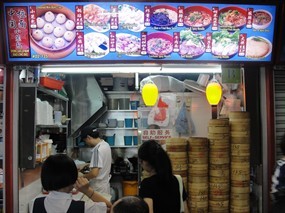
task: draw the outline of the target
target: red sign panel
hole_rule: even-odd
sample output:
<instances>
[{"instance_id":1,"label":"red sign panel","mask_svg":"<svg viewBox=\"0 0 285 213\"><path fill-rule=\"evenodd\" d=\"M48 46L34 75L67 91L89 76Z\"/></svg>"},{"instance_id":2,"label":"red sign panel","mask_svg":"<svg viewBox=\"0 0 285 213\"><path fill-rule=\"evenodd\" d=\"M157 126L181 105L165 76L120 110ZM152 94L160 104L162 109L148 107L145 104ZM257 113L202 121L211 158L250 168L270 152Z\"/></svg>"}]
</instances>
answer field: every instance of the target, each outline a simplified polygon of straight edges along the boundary
<instances>
[{"instance_id":1,"label":"red sign panel","mask_svg":"<svg viewBox=\"0 0 285 213\"><path fill-rule=\"evenodd\" d=\"M31 56L30 45L29 31L28 14L28 7L24 6L19 6L15 7L6 7L6 16L8 33L9 49L9 54L11 58L27 58Z\"/></svg>"}]
</instances>

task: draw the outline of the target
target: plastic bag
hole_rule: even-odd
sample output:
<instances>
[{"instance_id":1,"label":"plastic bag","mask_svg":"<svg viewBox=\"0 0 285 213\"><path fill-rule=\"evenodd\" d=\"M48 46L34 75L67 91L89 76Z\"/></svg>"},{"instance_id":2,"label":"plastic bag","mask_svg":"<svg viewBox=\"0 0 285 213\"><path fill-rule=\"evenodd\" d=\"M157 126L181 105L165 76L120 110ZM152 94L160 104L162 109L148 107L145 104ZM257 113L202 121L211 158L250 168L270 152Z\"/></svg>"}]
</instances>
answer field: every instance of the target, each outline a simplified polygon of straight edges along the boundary
<instances>
[{"instance_id":1,"label":"plastic bag","mask_svg":"<svg viewBox=\"0 0 285 213\"><path fill-rule=\"evenodd\" d=\"M176 120L175 123L176 132L182 134L187 134L189 131L188 119L186 106L185 102L184 102L180 110Z\"/></svg>"}]
</instances>

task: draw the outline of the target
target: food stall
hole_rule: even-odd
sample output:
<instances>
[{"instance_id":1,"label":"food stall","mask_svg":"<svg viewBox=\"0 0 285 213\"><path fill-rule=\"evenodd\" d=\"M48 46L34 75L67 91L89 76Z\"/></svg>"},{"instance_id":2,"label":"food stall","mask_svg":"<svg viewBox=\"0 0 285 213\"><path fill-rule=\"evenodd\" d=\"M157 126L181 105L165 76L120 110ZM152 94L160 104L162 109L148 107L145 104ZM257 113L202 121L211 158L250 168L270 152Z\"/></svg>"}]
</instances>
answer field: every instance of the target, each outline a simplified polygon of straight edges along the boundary
<instances>
[{"instance_id":1,"label":"food stall","mask_svg":"<svg viewBox=\"0 0 285 213\"><path fill-rule=\"evenodd\" d=\"M69 2L47 3L40 2L22 3L6 3L4 5L4 20L6 32L6 42L7 64L16 64L10 71L14 70L16 76L24 70L25 76L25 82L13 82L19 89L19 102L23 110L38 97L51 96L54 103L59 100L61 108L53 111L62 111L71 121L59 127L61 132L68 141L67 147L71 148L78 145L76 137L82 127L99 121L98 113L104 113L109 109L108 100L117 99L123 99L110 91L102 89L104 85L109 87L108 80L114 86L116 79L122 77L121 73L128 73L132 82L126 82L138 96L140 93L139 82L145 78L156 75L165 75L173 77L181 82L183 89L198 95L199 99L198 103L204 108L205 123L198 125L204 126L211 117L211 108L205 101L205 90L208 81L199 82L198 76L202 73L202 69L213 78L216 73L215 68L219 67L222 73L217 75L220 84L231 87L226 92L238 91L238 86L245 87L244 72L247 64L269 64L272 60L273 52L276 10L276 5L209 3L127 2ZM16 149L21 155L14 158L21 159L21 168L33 167L35 163L34 154L35 134L29 136L29 140L25 141L25 134L21 134L21 125L18 130L20 145L12 148L11 153ZM49 89L58 91L62 88L49 87L41 79L56 78L57 82L65 81L64 87L67 91L67 97L63 98L56 92L50 93ZM84 99L85 95L99 89L101 90L85 102L89 106L76 104L76 94L68 91L82 91L87 92L77 98ZM240 100L233 103L240 111L246 111L245 92L244 88L240 92ZM80 113L89 112L85 119L78 122L75 109L81 109ZM172 118L166 114L160 125L171 129L166 120ZM163 91L161 83L160 92L178 93L182 91L172 90L168 88ZM200 133L192 136L207 136L206 128ZM32 100L26 101L23 97L30 94L34 95ZM223 115L227 117L229 111L224 103ZM39 124L32 121L28 126L33 130L35 126ZM141 119L145 112L154 113L153 111L141 109ZM22 125L27 122L26 117L21 117L20 121ZM48 87L49 90L38 89L38 85ZM15 187L19 183L16 177L12 183ZM161 99L172 96L161 93ZM99 97L100 104L91 102ZM182 96L175 96L176 101L180 99L186 98ZM139 127L146 128L142 119ZM83 88L77 85L75 81L87 87ZM164 106L176 103L169 101ZM113 115L108 119L114 119L116 111ZM30 115L35 115L34 108ZM109 131L110 136L116 133ZM101 77L94 79L93 75ZM121 88L121 93L127 93ZM152 123L156 123L153 116ZM30 72L32 77L27 77Z\"/></svg>"}]
</instances>

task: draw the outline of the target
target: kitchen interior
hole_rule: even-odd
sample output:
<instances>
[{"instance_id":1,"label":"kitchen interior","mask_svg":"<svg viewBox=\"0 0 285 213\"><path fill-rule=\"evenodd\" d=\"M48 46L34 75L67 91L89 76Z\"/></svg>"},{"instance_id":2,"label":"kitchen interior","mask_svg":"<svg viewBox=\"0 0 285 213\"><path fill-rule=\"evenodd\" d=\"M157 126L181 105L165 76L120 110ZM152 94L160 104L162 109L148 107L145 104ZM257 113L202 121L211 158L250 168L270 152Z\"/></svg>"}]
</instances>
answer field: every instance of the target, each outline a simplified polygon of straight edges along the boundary
<instances>
[{"instance_id":1,"label":"kitchen interior","mask_svg":"<svg viewBox=\"0 0 285 213\"><path fill-rule=\"evenodd\" d=\"M111 185L112 202L123 196L137 194L138 184L144 175L138 163L137 152L138 145L151 137L142 132L154 124L165 130L171 130L171 137L183 138L191 136L196 137L207 137L207 126L205 122L213 116L211 107L207 101L205 91L207 84L214 79L223 85L223 99L218 107L218 114L220 118L227 115L229 111L244 109L243 68L235 65L231 66L210 65L186 65L171 64L167 65L119 65L115 67L101 66L82 66L74 67L53 65L41 66L21 66L15 67L19 74L19 104L20 124L24 121L26 125L19 129L19 133L22 146L19 151L20 155L19 192L20 208L21 212L25 212L29 200L43 192L40 183L40 166L49 155L57 153L65 153L71 156L77 165L80 172L85 173L89 171L87 164L91 158L90 148L79 138L81 128L91 125L97 128L105 141L109 143L112 150L112 177L110 181ZM142 89L144 85L152 82L158 87L159 99L155 107L146 106L142 97ZM237 83L226 83L226 73L234 71L237 76L233 80ZM156 112L158 106L170 107L166 114ZM25 116L32 116L36 119L28 119L29 125ZM176 122L183 116L182 123ZM28 157L35 155L35 160ZM51 80L52 84L44 81ZM32 101L37 104L31 105Z\"/></svg>"}]
</instances>

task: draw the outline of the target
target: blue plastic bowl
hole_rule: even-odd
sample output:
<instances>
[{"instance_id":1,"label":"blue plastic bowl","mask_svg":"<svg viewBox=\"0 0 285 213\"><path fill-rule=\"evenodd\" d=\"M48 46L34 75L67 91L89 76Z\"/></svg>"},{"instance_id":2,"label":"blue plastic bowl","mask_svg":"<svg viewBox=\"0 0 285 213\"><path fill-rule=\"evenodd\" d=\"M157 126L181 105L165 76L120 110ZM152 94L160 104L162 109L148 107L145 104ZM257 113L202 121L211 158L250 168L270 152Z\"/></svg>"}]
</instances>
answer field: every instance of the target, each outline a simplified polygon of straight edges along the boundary
<instances>
[{"instance_id":1,"label":"blue plastic bowl","mask_svg":"<svg viewBox=\"0 0 285 213\"><path fill-rule=\"evenodd\" d=\"M138 136L133 136L133 145L138 145Z\"/></svg>"},{"instance_id":2,"label":"blue plastic bowl","mask_svg":"<svg viewBox=\"0 0 285 213\"><path fill-rule=\"evenodd\" d=\"M124 136L124 142L126 146L131 146L132 144L132 138L134 137L130 136Z\"/></svg>"},{"instance_id":3,"label":"blue plastic bowl","mask_svg":"<svg viewBox=\"0 0 285 213\"><path fill-rule=\"evenodd\" d=\"M132 128L133 126L133 119L131 118L125 118L125 127L128 128Z\"/></svg>"},{"instance_id":4,"label":"blue plastic bowl","mask_svg":"<svg viewBox=\"0 0 285 213\"><path fill-rule=\"evenodd\" d=\"M114 146L115 142L115 136L106 136L106 140L108 141L106 141L110 146Z\"/></svg>"}]
</instances>

